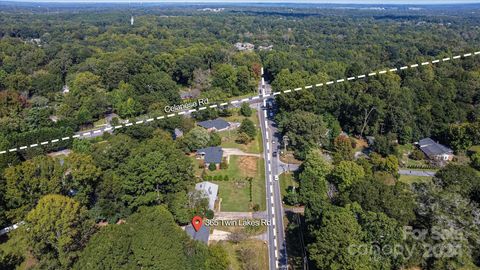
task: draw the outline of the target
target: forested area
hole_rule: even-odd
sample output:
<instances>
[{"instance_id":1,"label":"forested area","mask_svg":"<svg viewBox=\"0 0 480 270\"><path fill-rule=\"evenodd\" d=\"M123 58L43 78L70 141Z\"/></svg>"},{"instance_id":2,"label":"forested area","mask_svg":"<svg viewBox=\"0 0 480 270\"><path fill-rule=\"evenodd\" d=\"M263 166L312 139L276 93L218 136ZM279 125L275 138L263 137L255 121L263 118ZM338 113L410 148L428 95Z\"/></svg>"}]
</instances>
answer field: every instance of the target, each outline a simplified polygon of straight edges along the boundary
<instances>
[{"instance_id":1,"label":"forested area","mask_svg":"<svg viewBox=\"0 0 480 270\"><path fill-rule=\"evenodd\" d=\"M89 128L112 112L124 120L146 115L161 115L165 106L183 103L181 93L197 90L212 102L223 102L232 97L254 95L263 66L275 92L362 74L370 71L435 59L478 49L480 16L467 10L424 9L419 11L397 10L289 9L277 7L233 7L214 13L187 6L183 8L158 7L51 9L1 9L0 14L0 151L71 135L77 131ZM432 184L419 184L412 187L393 181L398 171L398 161L392 141L410 143L429 135L461 152L480 142L480 61L472 58L389 74L350 83L340 84L278 96L279 113L276 117L282 135L289 135L290 148L304 163L298 176L300 183L299 193L289 193L287 199L293 204L306 204L306 231L310 265L319 269L399 269L404 266L421 266L425 269L472 269L479 264L479 172L467 165L448 166L440 171ZM0 155L0 223L1 227L24 221L24 225L0 241L0 268L72 269L195 269L228 269L221 247L208 247L187 238L176 225L185 225L194 214L205 214L205 203L194 200L188 195L196 181L192 161L184 154L196 148L219 144L217 135L195 128L191 118L173 117L146 125L130 127L89 140L70 140ZM441 260L423 259L420 255L403 259L386 256L380 258L346 254L347 244L402 244L401 229L407 225L422 228L469 229L462 247L476 247L461 256ZM367 159L354 160L350 138L339 136L342 131L357 137L372 135L377 139L376 151ZM233 45L238 42L251 42L257 47L273 45L273 50L237 51ZM224 115L229 111L205 110L194 115L195 120L205 120ZM245 142L255 137L253 123L246 121L241 129ZM73 152L61 159L44 154L69 148ZM326 162L318 151L321 146L333 154L333 164ZM180 141L172 141L173 130L180 127L186 134ZM99 228L101 222L125 224ZM480 161L472 157L473 167L479 169ZM134 25L129 25L133 13Z\"/></svg>"}]
</instances>

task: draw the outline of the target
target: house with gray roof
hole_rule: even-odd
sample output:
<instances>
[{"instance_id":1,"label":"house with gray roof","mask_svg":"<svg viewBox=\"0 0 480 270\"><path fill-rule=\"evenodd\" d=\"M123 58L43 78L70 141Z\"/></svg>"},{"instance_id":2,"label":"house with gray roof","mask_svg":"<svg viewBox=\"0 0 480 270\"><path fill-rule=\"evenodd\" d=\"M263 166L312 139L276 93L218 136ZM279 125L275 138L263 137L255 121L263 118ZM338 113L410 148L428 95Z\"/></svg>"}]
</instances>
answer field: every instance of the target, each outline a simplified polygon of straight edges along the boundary
<instances>
[{"instance_id":1,"label":"house with gray roof","mask_svg":"<svg viewBox=\"0 0 480 270\"><path fill-rule=\"evenodd\" d=\"M229 129L231 125L230 124L230 123L221 118L217 118L217 119L199 122L196 124L208 130L209 131L223 131Z\"/></svg>"},{"instance_id":2,"label":"house with gray roof","mask_svg":"<svg viewBox=\"0 0 480 270\"><path fill-rule=\"evenodd\" d=\"M218 185L215 184L207 181L197 183L195 187L195 190L199 191L204 197L208 199L209 203L209 208L210 210L214 210L215 202L217 200L218 190Z\"/></svg>"},{"instance_id":3,"label":"house with gray roof","mask_svg":"<svg viewBox=\"0 0 480 270\"><path fill-rule=\"evenodd\" d=\"M192 239L200 241L206 243L204 244L208 244L210 232L208 227L204 225L202 225L198 231L195 231L192 225L191 224L186 226L185 227L185 231Z\"/></svg>"},{"instance_id":4,"label":"house with gray roof","mask_svg":"<svg viewBox=\"0 0 480 270\"><path fill-rule=\"evenodd\" d=\"M450 161L454 158L453 150L445 146L434 141L430 138L424 138L419 141L418 144L419 149L426 155L429 159L437 161Z\"/></svg>"},{"instance_id":5,"label":"house with gray roof","mask_svg":"<svg viewBox=\"0 0 480 270\"><path fill-rule=\"evenodd\" d=\"M217 167L219 166L222 161L223 157L223 149L220 147L209 147L205 148L197 149L196 153L197 159L201 159L204 160L205 165L207 166L211 164L212 163L217 165Z\"/></svg>"},{"instance_id":6,"label":"house with gray roof","mask_svg":"<svg viewBox=\"0 0 480 270\"><path fill-rule=\"evenodd\" d=\"M174 130L173 137L175 140L183 136L184 135L183 131L178 128L175 128Z\"/></svg>"}]
</instances>

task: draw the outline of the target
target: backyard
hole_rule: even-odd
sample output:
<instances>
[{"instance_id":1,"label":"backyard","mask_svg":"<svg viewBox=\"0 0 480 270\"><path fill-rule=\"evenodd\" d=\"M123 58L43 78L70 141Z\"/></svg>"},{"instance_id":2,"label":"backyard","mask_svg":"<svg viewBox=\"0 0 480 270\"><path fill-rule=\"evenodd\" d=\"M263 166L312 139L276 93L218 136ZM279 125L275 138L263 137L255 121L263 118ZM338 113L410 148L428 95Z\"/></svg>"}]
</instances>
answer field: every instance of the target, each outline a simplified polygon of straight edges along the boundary
<instances>
[{"instance_id":1,"label":"backyard","mask_svg":"<svg viewBox=\"0 0 480 270\"><path fill-rule=\"evenodd\" d=\"M252 211L255 204L259 204L259 210L261 211L265 210L265 189L264 160L256 157L242 156L231 156L229 165L227 169L222 169L214 171L210 171L206 170L205 180L211 181L219 185L219 196L221 199L221 211L230 212L245 212ZM247 178L252 177L252 202L250 202L250 193L249 182Z\"/></svg>"},{"instance_id":2,"label":"backyard","mask_svg":"<svg viewBox=\"0 0 480 270\"><path fill-rule=\"evenodd\" d=\"M230 269L234 270L251 269L268 269L268 251L267 246L264 241L256 240L245 240L237 244L230 242L222 241L216 244L222 246L226 250L228 255L227 257L230 263Z\"/></svg>"},{"instance_id":3,"label":"backyard","mask_svg":"<svg viewBox=\"0 0 480 270\"><path fill-rule=\"evenodd\" d=\"M222 131L218 133L222 139L221 147L228 148L237 148L247 153L256 153L258 154L263 152L263 149L261 133L259 122L256 111L252 109L252 114L249 118L254 123L257 128L257 134L255 139L251 142L247 144L240 144L235 141L237 137L237 130ZM241 123L245 117L238 114L238 109L235 109L233 115L229 117L223 118L229 122L234 122Z\"/></svg>"},{"instance_id":4,"label":"backyard","mask_svg":"<svg viewBox=\"0 0 480 270\"><path fill-rule=\"evenodd\" d=\"M299 185L297 181L294 178L293 173L289 172L288 172L280 175L279 177L282 200L284 199L290 189L291 190L294 186L296 190L297 189Z\"/></svg>"}]
</instances>

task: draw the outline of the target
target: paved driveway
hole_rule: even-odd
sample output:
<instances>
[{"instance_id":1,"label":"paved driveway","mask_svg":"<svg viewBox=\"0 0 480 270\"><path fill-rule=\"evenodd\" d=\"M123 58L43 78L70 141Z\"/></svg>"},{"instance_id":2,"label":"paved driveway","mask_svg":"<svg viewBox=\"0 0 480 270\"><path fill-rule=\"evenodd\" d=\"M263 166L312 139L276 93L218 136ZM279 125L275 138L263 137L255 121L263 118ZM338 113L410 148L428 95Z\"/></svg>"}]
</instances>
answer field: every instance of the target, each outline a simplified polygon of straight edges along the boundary
<instances>
[{"instance_id":1,"label":"paved driveway","mask_svg":"<svg viewBox=\"0 0 480 270\"><path fill-rule=\"evenodd\" d=\"M429 171L417 170L413 170L401 169L403 170L399 170L399 174L402 175L409 175L418 176L431 177L435 176L436 171Z\"/></svg>"}]
</instances>

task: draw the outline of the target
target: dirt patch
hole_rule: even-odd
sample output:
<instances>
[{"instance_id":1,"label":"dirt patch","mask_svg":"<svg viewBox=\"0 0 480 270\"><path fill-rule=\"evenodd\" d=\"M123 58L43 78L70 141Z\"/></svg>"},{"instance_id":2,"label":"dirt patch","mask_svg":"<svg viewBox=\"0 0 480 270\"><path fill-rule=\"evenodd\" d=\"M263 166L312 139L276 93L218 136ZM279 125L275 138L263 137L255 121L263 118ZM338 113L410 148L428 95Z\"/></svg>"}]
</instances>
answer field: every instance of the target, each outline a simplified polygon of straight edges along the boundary
<instances>
[{"instance_id":1,"label":"dirt patch","mask_svg":"<svg viewBox=\"0 0 480 270\"><path fill-rule=\"evenodd\" d=\"M362 151L363 149L368 148L368 142L366 140L362 139L358 139L354 138L356 148L355 146L355 150L358 151Z\"/></svg>"},{"instance_id":2,"label":"dirt patch","mask_svg":"<svg viewBox=\"0 0 480 270\"><path fill-rule=\"evenodd\" d=\"M247 177L255 177L257 174L257 162L258 158L254 157L243 156L239 158L238 164L240 171L242 171L245 175Z\"/></svg>"},{"instance_id":3,"label":"dirt patch","mask_svg":"<svg viewBox=\"0 0 480 270\"><path fill-rule=\"evenodd\" d=\"M292 164L301 164L302 162L296 159L295 158L292 151L287 151L287 153L283 154L280 155L280 160L285 163Z\"/></svg>"}]
</instances>

